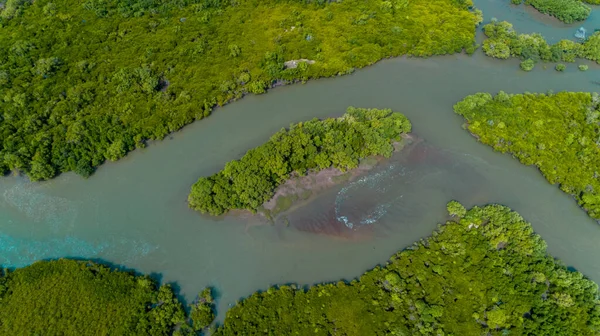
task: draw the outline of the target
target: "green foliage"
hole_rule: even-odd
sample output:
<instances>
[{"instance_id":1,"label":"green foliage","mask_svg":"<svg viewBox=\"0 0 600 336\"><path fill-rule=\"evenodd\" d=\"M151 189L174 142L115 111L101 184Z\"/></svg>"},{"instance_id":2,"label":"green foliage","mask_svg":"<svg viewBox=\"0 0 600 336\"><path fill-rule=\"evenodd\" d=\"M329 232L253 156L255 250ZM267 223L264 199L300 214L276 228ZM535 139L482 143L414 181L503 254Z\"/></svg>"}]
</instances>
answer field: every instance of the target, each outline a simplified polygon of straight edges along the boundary
<instances>
[{"instance_id":1,"label":"green foliage","mask_svg":"<svg viewBox=\"0 0 600 336\"><path fill-rule=\"evenodd\" d=\"M578 65L578 69L581 71L587 71L589 67L587 66L589 65L582 64L580 65Z\"/></svg>"},{"instance_id":2,"label":"green foliage","mask_svg":"<svg viewBox=\"0 0 600 336\"><path fill-rule=\"evenodd\" d=\"M553 16L565 23L572 23L576 21L583 21L591 14L591 8L578 0L525 0L526 4L536 8L539 12Z\"/></svg>"},{"instance_id":3,"label":"green foliage","mask_svg":"<svg viewBox=\"0 0 600 336\"><path fill-rule=\"evenodd\" d=\"M566 69L566 66L563 64L557 64L555 67L556 72L557 71L562 72Z\"/></svg>"},{"instance_id":4,"label":"green foliage","mask_svg":"<svg viewBox=\"0 0 600 336\"><path fill-rule=\"evenodd\" d=\"M0 334L9 335L169 335L174 325L183 321L184 313L171 288L165 285L157 289L154 282L148 277L136 276L126 272L117 271L95 263L70 260L58 260L47 262L38 262L30 266L9 273L1 280L4 290L0 292Z\"/></svg>"},{"instance_id":5,"label":"green foliage","mask_svg":"<svg viewBox=\"0 0 600 336\"><path fill-rule=\"evenodd\" d=\"M461 218L465 215L467 211L463 205L456 201L452 201L447 204L447 210L448 212L451 216Z\"/></svg>"},{"instance_id":6,"label":"green foliage","mask_svg":"<svg viewBox=\"0 0 600 336\"><path fill-rule=\"evenodd\" d=\"M569 40L561 40L553 45L549 45L545 40L542 35L537 33L529 34L518 34L513 28L512 24L505 21L499 22L495 19L489 24L485 25L483 28L485 34L488 38L484 41L482 50L489 56L501 59L506 59L512 56L528 61L527 65L530 64L529 60L535 61L559 62L557 61L574 62L578 58L583 58L595 61L600 63L600 32L595 33L582 43Z\"/></svg>"},{"instance_id":7,"label":"green foliage","mask_svg":"<svg viewBox=\"0 0 600 336\"><path fill-rule=\"evenodd\" d=\"M192 321L194 331L199 331L204 329L208 327L213 321L215 316L214 311L214 306L210 288L206 288L199 294L197 302L191 306L190 318Z\"/></svg>"},{"instance_id":8,"label":"green foliage","mask_svg":"<svg viewBox=\"0 0 600 336\"><path fill-rule=\"evenodd\" d=\"M259 147L249 150L241 159L228 162L223 170L209 177L202 177L192 186L188 201L191 208L212 215L220 215L232 209L245 209L254 211L266 201L272 198L275 188L287 180L292 173L303 175L309 170L321 170L332 166L343 171L357 167L360 159L375 155L390 156L393 151L393 140L399 140L402 133L410 132L411 125L407 118L388 109L366 109L349 107L346 114L340 118L322 120L314 119L310 121L291 125L289 130L283 129L271 137L269 141Z\"/></svg>"},{"instance_id":9,"label":"green foliage","mask_svg":"<svg viewBox=\"0 0 600 336\"><path fill-rule=\"evenodd\" d=\"M136 147L143 147L146 140L161 139L191 122L208 116L214 107L242 97L246 93L260 94L276 83L310 79L348 73L387 57L406 55L423 57L472 50L475 43L475 23L481 16L470 11L471 1L441 0L306 1L286 0L206 0L140 0L37 0L8 0L0 14L0 174L9 170L21 170L33 180L48 179L62 172L73 171L87 177L106 159L117 160ZM315 60L312 64L303 62L296 68L286 68L284 62L299 59Z\"/></svg>"},{"instance_id":10,"label":"green foliage","mask_svg":"<svg viewBox=\"0 0 600 336\"><path fill-rule=\"evenodd\" d=\"M0 11L0 20L7 21L14 17L22 14L24 7L30 4L30 1L24 0L8 0L3 3L3 7Z\"/></svg>"},{"instance_id":11,"label":"green foliage","mask_svg":"<svg viewBox=\"0 0 600 336\"><path fill-rule=\"evenodd\" d=\"M520 68L525 71L530 71L534 68L535 64L535 63L532 59L528 59L526 60L521 62L520 64Z\"/></svg>"},{"instance_id":12,"label":"green foliage","mask_svg":"<svg viewBox=\"0 0 600 336\"><path fill-rule=\"evenodd\" d=\"M537 166L551 184L559 184L562 190L574 196L591 217L600 219L600 141L600 97L595 93L571 92L562 92L555 94L529 94L509 95L501 91L496 97L486 93L479 93L468 97L455 105L454 110L468 121L468 130L482 142L501 152L510 152L524 164Z\"/></svg>"},{"instance_id":13,"label":"green foliage","mask_svg":"<svg viewBox=\"0 0 600 336\"><path fill-rule=\"evenodd\" d=\"M250 296L228 311L223 326L218 329L216 335L442 335L597 335L600 330L600 307L598 303L598 286L577 272L573 272L546 254L546 244L518 214L503 206L491 205L482 208L474 207L461 217L442 226L432 236L395 255L385 267L379 267L367 272L357 280L312 286L306 291L290 286L283 286Z\"/></svg>"}]
</instances>

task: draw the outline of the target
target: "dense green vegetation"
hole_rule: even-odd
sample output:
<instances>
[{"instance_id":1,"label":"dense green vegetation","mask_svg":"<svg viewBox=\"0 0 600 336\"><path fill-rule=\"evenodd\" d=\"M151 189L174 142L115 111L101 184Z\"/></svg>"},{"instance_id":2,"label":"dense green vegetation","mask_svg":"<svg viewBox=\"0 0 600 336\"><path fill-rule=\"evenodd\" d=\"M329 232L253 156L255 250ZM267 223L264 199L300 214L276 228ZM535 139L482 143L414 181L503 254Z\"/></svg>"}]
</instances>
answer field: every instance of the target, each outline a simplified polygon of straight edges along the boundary
<instances>
[{"instance_id":1,"label":"dense green vegetation","mask_svg":"<svg viewBox=\"0 0 600 336\"><path fill-rule=\"evenodd\" d=\"M116 271L95 263L70 260L58 260L50 262L38 262L28 267L9 272L0 278L0 334L5 335L169 335L176 324L182 322L185 316L181 306L168 284L156 289L155 283L148 277L136 276L126 272Z\"/></svg>"},{"instance_id":2,"label":"dense green vegetation","mask_svg":"<svg viewBox=\"0 0 600 336\"><path fill-rule=\"evenodd\" d=\"M503 206L492 205L467 211L455 201L448 206L455 219L442 226L430 237L395 255L385 267L378 267L366 273L357 280L313 286L307 292L289 285L270 289L263 293L255 293L228 311L223 325L216 335L451 335L597 335L600 331L600 309L597 285L576 272L572 272L546 254L546 244L518 214Z\"/></svg>"},{"instance_id":3,"label":"dense green vegetation","mask_svg":"<svg viewBox=\"0 0 600 336\"><path fill-rule=\"evenodd\" d=\"M479 93L468 97L454 106L455 111L467 120L469 130L482 142L501 152L510 152L524 164L537 166L551 184L559 184L562 190L574 196L578 202L593 218L600 219L600 183L598 179L600 171L600 98L597 93L569 92L562 92L555 94L523 94L511 95L501 92L494 97L487 93Z\"/></svg>"},{"instance_id":4,"label":"dense green vegetation","mask_svg":"<svg viewBox=\"0 0 600 336\"><path fill-rule=\"evenodd\" d=\"M481 19L481 13L470 12L471 0L375 0L371 1L221 0L136 1L98 0L8 0L0 13L0 171L20 170L34 180L46 179L70 170L87 177L104 160L117 160L149 139L159 139L193 121L208 116L215 105L222 105L247 93L262 93L276 83L344 74L387 57L402 55L425 56L475 50L475 26ZM304 59L293 66L284 62Z\"/></svg>"},{"instance_id":5,"label":"dense green vegetation","mask_svg":"<svg viewBox=\"0 0 600 336\"><path fill-rule=\"evenodd\" d=\"M400 139L401 134L410 132L411 125L407 118L400 114L387 109L366 109L349 107L346 114L342 117L322 120L315 119L305 122L291 125L289 129L283 129L271 137L269 141L259 147L249 150L241 159L228 162L221 171L209 177L202 177L193 185L188 199L190 207L196 210L213 215L220 215L232 209L244 209L255 211L273 196L275 188L288 179L292 173L303 175L309 170L320 170L331 167L337 168L343 171L357 167L360 159L375 155L390 156L394 150L393 142Z\"/></svg>"},{"instance_id":6,"label":"dense green vegetation","mask_svg":"<svg viewBox=\"0 0 600 336\"><path fill-rule=\"evenodd\" d=\"M596 62L600 62L600 32L596 32L585 41L581 43L570 40L562 40L553 45L549 45L541 34L536 33L530 34L518 34L513 28L512 24L505 21L500 22L494 19L491 23L484 26L483 29L485 34L488 38L483 43L483 51L489 56L501 59L507 59L510 57L515 57L525 60L555 62L563 61L566 62L574 62L578 58L588 59Z\"/></svg>"},{"instance_id":7,"label":"dense green vegetation","mask_svg":"<svg viewBox=\"0 0 600 336\"><path fill-rule=\"evenodd\" d=\"M194 331L198 331L203 329L207 327L211 324L215 317L213 303L213 299L211 294L211 290L207 288L200 293L198 297L198 302L192 305L190 315L193 324L192 324Z\"/></svg>"},{"instance_id":8,"label":"dense green vegetation","mask_svg":"<svg viewBox=\"0 0 600 336\"><path fill-rule=\"evenodd\" d=\"M524 0L526 5L530 5L543 14L547 14L553 16L566 23L572 23L576 21L583 21L591 14L591 8L579 0ZM598 0L587 0L586 3L598 4ZM523 0L511 0L513 4L521 4Z\"/></svg>"},{"instance_id":9,"label":"dense green vegetation","mask_svg":"<svg viewBox=\"0 0 600 336\"><path fill-rule=\"evenodd\" d=\"M211 294L211 288L206 288L201 292L200 292L196 301L190 305L190 311L188 315L186 323L182 323L178 325L176 331L174 332L174 336L198 335L198 333L204 330L210 325L211 325L215 317L214 310L214 300Z\"/></svg>"}]
</instances>

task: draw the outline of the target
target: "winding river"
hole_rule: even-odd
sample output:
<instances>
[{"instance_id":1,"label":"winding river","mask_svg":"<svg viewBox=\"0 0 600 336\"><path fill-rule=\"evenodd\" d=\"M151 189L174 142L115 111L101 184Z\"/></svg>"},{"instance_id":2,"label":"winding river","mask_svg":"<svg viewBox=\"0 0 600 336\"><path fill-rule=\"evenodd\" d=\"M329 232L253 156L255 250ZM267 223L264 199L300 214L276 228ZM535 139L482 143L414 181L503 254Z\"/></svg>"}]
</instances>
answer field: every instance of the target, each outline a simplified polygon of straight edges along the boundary
<instances>
[{"instance_id":1,"label":"winding river","mask_svg":"<svg viewBox=\"0 0 600 336\"><path fill-rule=\"evenodd\" d=\"M600 252L600 226L579 209L573 200L548 183L534 168L522 166L508 155L501 155L478 143L461 126L463 120L452 112L452 105L465 96L479 91L536 92L567 90L597 91L598 66L592 64L588 72L580 72L571 64L563 74L540 66L530 73L520 72L517 60L497 61L477 53L472 57L460 55L422 59L396 59L386 60L348 76L277 88L265 95L251 96L216 111L214 115L142 150L135 151L119 162L105 164L90 178L85 180L73 174L65 174L50 182L32 183L16 176L0 179L0 264L11 267L23 266L40 259L67 257L100 259L142 272L158 274L162 281L175 282L184 296L191 300L203 286L215 286L219 293L219 313L237 300L269 285L292 282L302 284L353 278L379 263L384 263L394 252L431 233L445 217L445 203L453 198L468 205L498 202L519 211L548 243L549 252L596 281L600 281L600 265L595 258ZM292 123L316 117L339 116L349 106L390 108L408 115L415 133L425 141L414 152L397 154L361 179L334 188L303 208L289 214L290 225L260 225L252 220L229 217L214 220L189 210L185 202L190 186L200 176L214 173L228 161L239 157L249 149L266 141L273 132ZM512 20L521 32L541 32L551 40L570 37L579 25L565 26L551 19L538 20L540 16L522 7L509 7L506 0L477 2L487 17ZM349 240L313 233L342 216L368 234ZM585 26L590 32L600 20L600 11L595 10Z\"/></svg>"}]
</instances>

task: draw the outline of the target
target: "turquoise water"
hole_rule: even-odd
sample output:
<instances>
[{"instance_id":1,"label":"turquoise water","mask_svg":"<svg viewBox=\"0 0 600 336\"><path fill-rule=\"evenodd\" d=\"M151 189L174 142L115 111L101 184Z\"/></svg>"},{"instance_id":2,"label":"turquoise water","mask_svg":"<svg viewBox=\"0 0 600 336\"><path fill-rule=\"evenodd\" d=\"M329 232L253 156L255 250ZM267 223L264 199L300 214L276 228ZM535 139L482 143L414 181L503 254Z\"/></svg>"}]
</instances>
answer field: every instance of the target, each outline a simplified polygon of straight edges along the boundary
<instances>
[{"instance_id":1,"label":"turquoise water","mask_svg":"<svg viewBox=\"0 0 600 336\"><path fill-rule=\"evenodd\" d=\"M510 206L521 213L548 242L550 252L596 281L600 281L600 267L594 257L600 253L600 226L586 216L569 197L547 183L535 169L523 166L509 156L496 153L475 141L461 126L463 121L452 112L452 105L465 96L480 91L498 91L597 90L598 66L593 65L587 73L578 72L574 63L563 74L540 66L530 73L520 72L517 60L495 61L478 53L472 57L459 55L426 59L390 59L345 77L312 81L307 84L276 88L266 95L250 96L216 111L214 115L142 150L135 151L119 162L105 164L88 180L69 173L49 182L31 183L17 176L0 179L0 263L6 266L23 266L39 259L69 257L101 259L146 273L159 273L163 281L176 283L189 300L204 286L215 286L219 292L219 312L240 298L272 284L292 282L302 284L353 278L379 263L385 262L392 253L429 234L445 216L445 203L454 198L468 205L496 202ZM216 172L228 161L239 157L249 149L264 142L275 132L291 123L317 117L339 116L349 106L391 108L407 115L412 121L415 134L424 139L417 152L401 152L361 179L334 188L303 208L289 214L290 225L263 225L257 220L228 217L215 219L200 215L187 208L186 199L189 188L198 177ZM477 2L479 7L501 19L515 18L517 29L540 31L551 38L569 37L575 29L549 21L527 25L532 14L522 6L515 9L500 1ZM330 226L344 215L358 233L350 239L314 233Z\"/></svg>"}]
</instances>

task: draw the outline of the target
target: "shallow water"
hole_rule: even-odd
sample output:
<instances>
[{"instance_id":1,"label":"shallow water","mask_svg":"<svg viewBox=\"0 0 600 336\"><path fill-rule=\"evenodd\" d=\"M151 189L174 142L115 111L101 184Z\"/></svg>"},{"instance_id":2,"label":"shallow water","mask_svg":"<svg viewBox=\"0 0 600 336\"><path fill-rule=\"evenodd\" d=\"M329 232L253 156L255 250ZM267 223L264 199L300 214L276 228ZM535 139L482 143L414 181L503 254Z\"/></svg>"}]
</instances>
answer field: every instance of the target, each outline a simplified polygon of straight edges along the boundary
<instances>
[{"instance_id":1,"label":"shallow water","mask_svg":"<svg viewBox=\"0 0 600 336\"><path fill-rule=\"evenodd\" d=\"M186 128L170 138L133 153L117 163L106 163L88 181L70 173L45 183L30 183L20 178L0 179L0 265L23 266L39 259L63 257L97 258L147 273L159 273L164 281L177 283L183 295L190 299L204 286L215 286L219 292L220 313L239 298L274 284L292 282L302 284L353 278L379 263L384 263L392 253L429 234L445 216L445 203L454 198L468 205L499 202L519 211L548 243L550 252L596 281L600 281L600 266L594 258L600 254L600 227L578 208L572 199L547 183L535 169L523 166L509 156L496 153L478 143L461 126L463 120L452 112L452 105L465 96L479 91L508 92L559 90L598 90L592 81L598 78L598 67L593 65L587 73L578 72L572 64L564 74L540 67L529 73L520 72L517 61L495 61L478 53L472 57L461 55L424 59L394 59L384 61L349 76L278 88L265 95L249 97L218 110L209 118ZM425 140L426 154L412 158L401 153L372 171L365 182L355 181L332 190L300 211L290 214L290 226L274 225L253 226L251 221L228 217L214 220L187 209L186 199L190 186L198 177L216 172L228 161L240 157L247 150L264 142L277 130L292 123L316 117L340 116L350 106L389 108L405 113L413 124L413 131ZM317 226L331 219L332 214L371 229L359 239L339 239L303 231L300 223L312 221ZM560 26L540 25L551 38L573 30ZM529 13L506 7L493 15L498 17Z\"/></svg>"}]
</instances>

